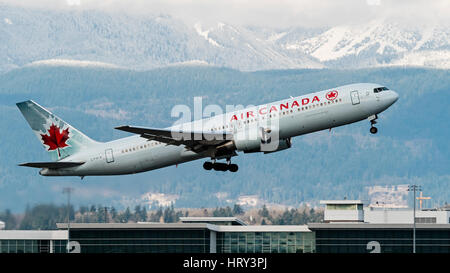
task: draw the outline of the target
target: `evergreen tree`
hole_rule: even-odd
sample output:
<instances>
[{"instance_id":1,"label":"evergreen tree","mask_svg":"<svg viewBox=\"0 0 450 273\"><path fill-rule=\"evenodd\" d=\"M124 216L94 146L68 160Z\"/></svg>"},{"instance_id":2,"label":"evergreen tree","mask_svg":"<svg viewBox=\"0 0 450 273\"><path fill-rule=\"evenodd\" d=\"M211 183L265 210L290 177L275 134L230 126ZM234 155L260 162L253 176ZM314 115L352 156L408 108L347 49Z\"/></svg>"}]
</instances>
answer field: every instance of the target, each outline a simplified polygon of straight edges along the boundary
<instances>
[{"instance_id":1,"label":"evergreen tree","mask_svg":"<svg viewBox=\"0 0 450 273\"><path fill-rule=\"evenodd\" d=\"M106 214L105 207L101 206L103 205L98 205L97 209L96 218L97 218L96 221L98 223L103 223L105 222L105 218Z\"/></svg>"},{"instance_id":2,"label":"evergreen tree","mask_svg":"<svg viewBox=\"0 0 450 273\"><path fill-rule=\"evenodd\" d=\"M25 213L24 217L19 227L20 229L31 230L47 230L56 229L56 223L62 223L67 222L67 207L63 205L64 206L57 206L50 204L43 204L35 206ZM70 209L71 214L73 215L73 206Z\"/></svg>"},{"instance_id":3,"label":"evergreen tree","mask_svg":"<svg viewBox=\"0 0 450 273\"><path fill-rule=\"evenodd\" d=\"M87 206L80 206L79 211L79 212L81 215L85 214L89 210Z\"/></svg>"},{"instance_id":4,"label":"evergreen tree","mask_svg":"<svg viewBox=\"0 0 450 273\"><path fill-rule=\"evenodd\" d=\"M244 211L240 205L239 204L235 204L233 208L233 215L239 215L244 213Z\"/></svg>"},{"instance_id":5,"label":"evergreen tree","mask_svg":"<svg viewBox=\"0 0 450 273\"><path fill-rule=\"evenodd\" d=\"M162 207L159 207L159 208L156 212L151 214L150 219L151 222L160 222L161 216L162 218L163 212Z\"/></svg>"},{"instance_id":6,"label":"evergreen tree","mask_svg":"<svg viewBox=\"0 0 450 273\"><path fill-rule=\"evenodd\" d=\"M115 208L116 207L111 207L110 212L111 218L113 222L115 222L117 217L117 212Z\"/></svg>"},{"instance_id":7,"label":"evergreen tree","mask_svg":"<svg viewBox=\"0 0 450 273\"><path fill-rule=\"evenodd\" d=\"M127 207L125 211L121 214L120 215L120 221L121 223L125 223L129 222L132 216L131 212L130 211L129 207Z\"/></svg>"},{"instance_id":8,"label":"evergreen tree","mask_svg":"<svg viewBox=\"0 0 450 273\"><path fill-rule=\"evenodd\" d=\"M229 206L225 207L227 208L218 208L218 207L213 211L212 216L215 217L231 217L233 216L233 212Z\"/></svg>"},{"instance_id":9,"label":"evergreen tree","mask_svg":"<svg viewBox=\"0 0 450 273\"><path fill-rule=\"evenodd\" d=\"M147 211L145 205L141 211L141 216L140 214L141 221L142 221L146 222L147 220Z\"/></svg>"},{"instance_id":10,"label":"evergreen tree","mask_svg":"<svg viewBox=\"0 0 450 273\"><path fill-rule=\"evenodd\" d=\"M4 222L5 224L5 229L8 230L16 229L17 223L16 217L13 215L9 209L6 209L4 213L0 213L0 220ZM29 206L27 204L27 210L29 210Z\"/></svg>"},{"instance_id":11,"label":"evergreen tree","mask_svg":"<svg viewBox=\"0 0 450 273\"><path fill-rule=\"evenodd\" d=\"M269 217L269 212L265 204L264 204L261 210L258 211L258 214L262 217Z\"/></svg>"},{"instance_id":12,"label":"evergreen tree","mask_svg":"<svg viewBox=\"0 0 450 273\"><path fill-rule=\"evenodd\" d=\"M142 214L141 210L141 206L139 205L137 205L136 207L135 205L134 218L136 222L141 221L142 221L141 218Z\"/></svg>"}]
</instances>

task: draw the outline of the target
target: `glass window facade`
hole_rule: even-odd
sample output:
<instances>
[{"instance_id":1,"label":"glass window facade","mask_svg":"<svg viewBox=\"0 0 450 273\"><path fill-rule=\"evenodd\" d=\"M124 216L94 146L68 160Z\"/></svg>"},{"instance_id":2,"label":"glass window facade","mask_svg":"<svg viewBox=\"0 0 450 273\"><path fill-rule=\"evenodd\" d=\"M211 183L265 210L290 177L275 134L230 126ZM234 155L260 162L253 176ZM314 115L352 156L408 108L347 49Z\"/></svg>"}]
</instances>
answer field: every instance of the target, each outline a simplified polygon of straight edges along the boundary
<instances>
[{"instance_id":1,"label":"glass window facade","mask_svg":"<svg viewBox=\"0 0 450 273\"><path fill-rule=\"evenodd\" d=\"M50 253L50 247L51 245L50 240L0 240L0 253ZM65 240L53 240L53 253L65 253L67 241Z\"/></svg>"},{"instance_id":2,"label":"glass window facade","mask_svg":"<svg viewBox=\"0 0 450 273\"><path fill-rule=\"evenodd\" d=\"M412 253L413 245L413 231L409 229L350 229L346 230L338 229L315 229L316 239L316 247L317 253L368 253L374 250L373 245L376 244L378 246L381 253ZM450 229L430 229L426 230L422 229L416 229L416 253L450 253Z\"/></svg>"},{"instance_id":3,"label":"glass window facade","mask_svg":"<svg viewBox=\"0 0 450 273\"><path fill-rule=\"evenodd\" d=\"M67 244L67 240L54 240L53 243L53 253L66 253Z\"/></svg>"},{"instance_id":4,"label":"glass window facade","mask_svg":"<svg viewBox=\"0 0 450 273\"><path fill-rule=\"evenodd\" d=\"M310 253L315 252L315 240L313 232L221 232L217 234L217 252L220 253Z\"/></svg>"},{"instance_id":5,"label":"glass window facade","mask_svg":"<svg viewBox=\"0 0 450 273\"><path fill-rule=\"evenodd\" d=\"M81 249L81 253L209 253L210 249L210 231L206 229L127 229L71 229L70 234L70 240L79 242Z\"/></svg>"}]
</instances>

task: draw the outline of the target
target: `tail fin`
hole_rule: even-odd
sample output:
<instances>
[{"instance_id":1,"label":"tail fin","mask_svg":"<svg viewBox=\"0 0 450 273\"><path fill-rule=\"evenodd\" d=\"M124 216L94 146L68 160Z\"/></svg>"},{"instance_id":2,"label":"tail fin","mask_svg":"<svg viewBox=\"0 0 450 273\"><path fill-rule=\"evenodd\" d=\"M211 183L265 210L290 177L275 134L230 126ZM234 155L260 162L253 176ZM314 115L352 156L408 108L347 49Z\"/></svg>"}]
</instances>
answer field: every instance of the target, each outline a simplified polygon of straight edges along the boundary
<instances>
[{"instance_id":1,"label":"tail fin","mask_svg":"<svg viewBox=\"0 0 450 273\"><path fill-rule=\"evenodd\" d=\"M74 154L97 143L44 108L33 101L29 100L24 102L16 103L19 109L40 141L48 152L52 160L56 161Z\"/></svg>"}]
</instances>

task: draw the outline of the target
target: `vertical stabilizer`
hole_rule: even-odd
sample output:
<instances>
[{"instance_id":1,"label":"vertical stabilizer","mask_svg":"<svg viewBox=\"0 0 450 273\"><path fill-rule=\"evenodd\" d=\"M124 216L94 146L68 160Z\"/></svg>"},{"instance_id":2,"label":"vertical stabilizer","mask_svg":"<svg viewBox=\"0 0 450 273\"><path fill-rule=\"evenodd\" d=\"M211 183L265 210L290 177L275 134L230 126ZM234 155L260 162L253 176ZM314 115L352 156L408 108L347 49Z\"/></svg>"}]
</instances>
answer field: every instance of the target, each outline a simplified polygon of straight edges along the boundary
<instances>
[{"instance_id":1,"label":"vertical stabilizer","mask_svg":"<svg viewBox=\"0 0 450 273\"><path fill-rule=\"evenodd\" d=\"M38 104L31 100L22 102L16 104L29 124L31 128L37 137L54 161L59 160L74 154L97 143L73 127Z\"/></svg>"}]
</instances>

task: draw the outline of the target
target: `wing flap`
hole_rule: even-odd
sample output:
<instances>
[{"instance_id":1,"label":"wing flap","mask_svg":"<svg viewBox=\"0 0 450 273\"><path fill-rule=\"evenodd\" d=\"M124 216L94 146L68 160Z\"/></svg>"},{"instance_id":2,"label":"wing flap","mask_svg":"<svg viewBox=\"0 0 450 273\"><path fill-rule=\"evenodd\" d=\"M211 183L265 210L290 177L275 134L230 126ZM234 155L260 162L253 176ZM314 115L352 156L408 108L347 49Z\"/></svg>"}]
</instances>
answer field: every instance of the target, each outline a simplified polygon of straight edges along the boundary
<instances>
[{"instance_id":1,"label":"wing flap","mask_svg":"<svg viewBox=\"0 0 450 273\"><path fill-rule=\"evenodd\" d=\"M176 131L165 129L150 128L129 126L122 126L114 128L115 129L141 135L141 136L150 140L154 140L173 145L184 145L192 147L198 144L207 146L210 145L218 145L224 142L232 139L232 134L225 132L196 132Z\"/></svg>"},{"instance_id":2,"label":"wing flap","mask_svg":"<svg viewBox=\"0 0 450 273\"><path fill-rule=\"evenodd\" d=\"M25 163L19 164L19 166L23 166L37 168L43 168L56 169L74 167L79 166L85 163L86 162L28 162L30 163Z\"/></svg>"}]
</instances>

